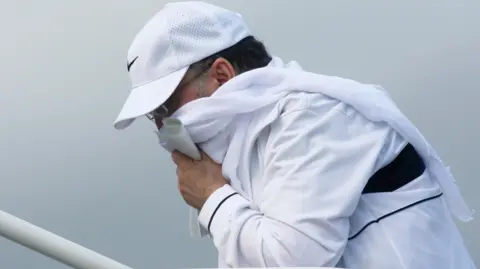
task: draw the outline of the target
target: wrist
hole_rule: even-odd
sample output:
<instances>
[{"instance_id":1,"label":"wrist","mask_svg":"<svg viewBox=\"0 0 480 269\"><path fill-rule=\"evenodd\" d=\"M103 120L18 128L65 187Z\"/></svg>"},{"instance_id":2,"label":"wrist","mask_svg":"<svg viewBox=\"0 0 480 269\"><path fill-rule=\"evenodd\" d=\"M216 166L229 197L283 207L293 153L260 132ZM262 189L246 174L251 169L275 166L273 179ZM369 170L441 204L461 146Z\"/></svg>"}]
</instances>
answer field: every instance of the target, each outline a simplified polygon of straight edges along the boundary
<instances>
[{"instance_id":1,"label":"wrist","mask_svg":"<svg viewBox=\"0 0 480 269\"><path fill-rule=\"evenodd\" d=\"M229 184L225 184L214 192L212 194L208 199L199 212L198 219L203 228L209 230L212 222L215 217L215 215L220 216L221 220L224 216L224 210L225 210L224 206L227 205L227 209L229 208L227 204L229 200L233 199L232 195L233 196L237 196L234 194L238 194Z\"/></svg>"},{"instance_id":2,"label":"wrist","mask_svg":"<svg viewBox=\"0 0 480 269\"><path fill-rule=\"evenodd\" d=\"M223 182L225 183L221 183L215 184L207 188L204 195L204 201L199 209L200 212L206 202L211 196L214 192L226 185L227 183Z\"/></svg>"}]
</instances>

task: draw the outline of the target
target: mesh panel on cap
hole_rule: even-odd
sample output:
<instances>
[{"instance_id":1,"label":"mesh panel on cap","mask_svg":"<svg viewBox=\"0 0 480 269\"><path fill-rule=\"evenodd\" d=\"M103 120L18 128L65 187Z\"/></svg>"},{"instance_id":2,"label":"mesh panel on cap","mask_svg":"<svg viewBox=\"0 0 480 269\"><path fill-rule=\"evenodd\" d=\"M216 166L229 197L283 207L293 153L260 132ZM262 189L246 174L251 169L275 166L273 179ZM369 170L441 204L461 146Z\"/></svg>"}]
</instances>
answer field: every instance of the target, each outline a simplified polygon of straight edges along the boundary
<instances>
[{"instance_id":1,"label":"mesh panel on cap","mask_svg":"<svg viewBox=\"0 0 480 269\"><path fill-rule=\"evenodd\" d=\"M195 2L195 5L180 5L183 3L178 3L178 8L173 12L169 13L169 17L167 20L167 26L170 37L170 41L175 50L175 55L177 56L178 62L181 66L187 66L202 59L233 45L248 35L246 27L241 18L235 13L228 10L200 2Z\"/></svg>"},{"instance_id":2,"label":"mesh panel on cap","mask_svg":"<svg viewBox=\"0 0 480 269\"><path fill-rule=\"evenodd\" d=\"M151 18L136 37L129 51L129 59L138 58L129 73L131 78L133 87L136 88L156 80L201 60L237 43L250 34L242 18L239 14L217 6L201 2L190 1L186 2L169 3Z\"/></svg>"}]
</instances>

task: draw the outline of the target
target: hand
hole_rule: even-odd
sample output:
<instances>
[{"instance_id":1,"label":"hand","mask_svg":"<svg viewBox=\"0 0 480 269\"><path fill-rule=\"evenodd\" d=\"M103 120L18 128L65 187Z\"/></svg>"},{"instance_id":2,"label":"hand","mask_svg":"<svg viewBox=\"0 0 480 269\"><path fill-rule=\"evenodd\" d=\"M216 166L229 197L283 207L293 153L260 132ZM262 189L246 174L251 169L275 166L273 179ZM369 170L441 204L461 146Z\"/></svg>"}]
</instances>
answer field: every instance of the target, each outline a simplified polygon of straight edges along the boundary
<instances>
[{"instance_id":1,"label":"hand","mask_svg":"<svg viewBox=\"0 0 480 269\"><path fill-rule=\"evenodd\" d=\"M214 191L228 183L228 182L222 175L221 165L216 163L207 155L203 152L201 152L201 160L197 161L178 151L173 151L172 156L173 161L177 166L178 187L181 194L186 203L194 208L200 210L208 198Z\"/></svg>"}]
</instances>

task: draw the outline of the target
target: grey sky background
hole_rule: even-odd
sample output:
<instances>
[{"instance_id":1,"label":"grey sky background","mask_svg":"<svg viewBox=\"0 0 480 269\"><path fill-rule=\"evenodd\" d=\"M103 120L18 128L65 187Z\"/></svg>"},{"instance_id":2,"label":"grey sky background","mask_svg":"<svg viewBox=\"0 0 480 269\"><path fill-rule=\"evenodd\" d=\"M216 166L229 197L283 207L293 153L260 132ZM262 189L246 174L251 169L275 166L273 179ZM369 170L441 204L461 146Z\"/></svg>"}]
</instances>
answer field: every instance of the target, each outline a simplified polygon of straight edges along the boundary
<instances>
[{"instance_id":1,"label":"grey sky background","mask_svg":"<svg viewBox=\"0 0 480 269\"><path fill-rule=\"evenodd\" d=\"M152 125L146 120L141 120L124 132L115 131L111 125L129 92L130 83L126 71L126 52L134 35L149 18L168 1L148 0L70 1L58 0L12 0L0 2L1 63L0 120L3 125L0 134L0 209L6 211L135 268L161 268L216 267L216 251L209 241L190 238L187 225L188 209L177 192L174 167L168 156L156 142ZM300 1L274 0L250 1L218 0L210 1L241 12L254 33L265 42L271 51L287 60L296 60L308 70L379 84L387 88L402 110L423 132L451 168L470 205L480 211L478 164L480 145L477 139L480 123L478 115L480 56L480 1ZM57 269L66 267L11 242L0 239L0 269L44 268ZM476 262L480 267L480 232L478 219L466 224L459 224L465 241Z\"/></svg>"}]
</instances>

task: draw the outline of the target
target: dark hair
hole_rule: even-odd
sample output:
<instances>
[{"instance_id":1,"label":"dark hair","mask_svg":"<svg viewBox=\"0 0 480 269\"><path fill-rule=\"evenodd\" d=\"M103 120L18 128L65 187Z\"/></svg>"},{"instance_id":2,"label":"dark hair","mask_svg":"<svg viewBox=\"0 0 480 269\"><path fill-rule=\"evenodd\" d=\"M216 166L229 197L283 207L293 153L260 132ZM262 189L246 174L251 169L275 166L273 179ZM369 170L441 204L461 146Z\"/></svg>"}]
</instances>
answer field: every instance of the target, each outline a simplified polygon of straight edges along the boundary
<instances>
[{"instance_id":1,"label":"dark hair","mask_svg":"<svg viewBox=\"0 0 480 269\"><path fill-rule=\"evenodd\" d=\"M258 68L264 67L268 65L272 58L267 51L263 43L252 36L248 36L232 46L199 61L191 65L190 69L196 69L206 70L217 58L224 58L230 62L239 74Z\"/></svg>"}]
</instances>

